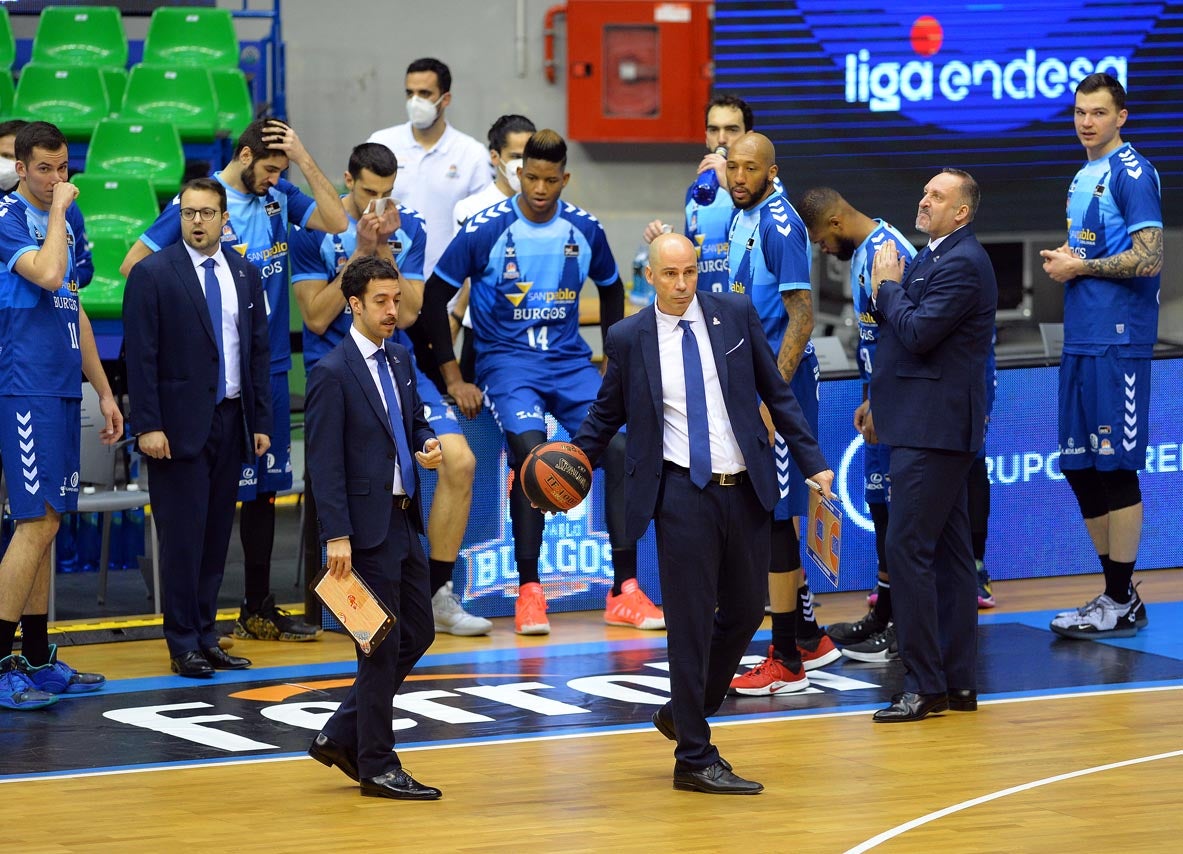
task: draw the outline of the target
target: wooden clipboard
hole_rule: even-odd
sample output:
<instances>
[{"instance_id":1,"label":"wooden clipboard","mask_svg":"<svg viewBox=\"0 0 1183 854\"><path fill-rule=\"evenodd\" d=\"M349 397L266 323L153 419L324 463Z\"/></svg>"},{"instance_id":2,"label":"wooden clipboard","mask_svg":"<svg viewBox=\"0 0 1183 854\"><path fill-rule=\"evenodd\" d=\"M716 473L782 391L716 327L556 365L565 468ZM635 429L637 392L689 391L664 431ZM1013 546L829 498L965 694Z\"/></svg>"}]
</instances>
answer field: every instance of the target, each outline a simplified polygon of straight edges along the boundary
<instances>
[{"instance_id":1,"label":"wooden clipboard","mask_svg":"<svg viewBox=\"0 0 1183 854\"><path fill-rule=\"evenodd\" d=\"M327 568L322 568L314 582L313 589L317 596L355 640L365 656L369 657L389 633L396 623L396 617L376 596L360 576L353 569L344 579L339 579L328 573Z\"/></svg>"},{"instance_id":2,"label":"wooden clipboard","mask_svg":"<svg viewBox=\"0 0 1183 854\"><path fill-rule=\"evenodd\" d=\"M842 512L835 504L825 498L819 490L810 488L809 513L807 520L806 556L810 564L822 573L835 588L839 587L839 572L841 549Z\"/></svg>"}]
</instances>

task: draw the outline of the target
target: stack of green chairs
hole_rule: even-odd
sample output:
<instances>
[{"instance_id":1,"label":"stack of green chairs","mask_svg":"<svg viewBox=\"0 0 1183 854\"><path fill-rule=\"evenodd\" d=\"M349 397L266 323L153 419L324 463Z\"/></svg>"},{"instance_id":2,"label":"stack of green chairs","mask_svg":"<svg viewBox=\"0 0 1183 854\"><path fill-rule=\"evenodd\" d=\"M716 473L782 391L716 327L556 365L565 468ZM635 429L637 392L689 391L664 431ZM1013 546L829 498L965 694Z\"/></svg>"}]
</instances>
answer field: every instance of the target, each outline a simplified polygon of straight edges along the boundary
<instances>
[{"instance_id":1,"label":"stack of green chairs","mask_svg":"<svg viewBox=\"0 0 1183 854\"><path fill-rule=\"evenodd\" d=\"M218 128L218 103L210 70L198 67L175 67L141 64L134 67L131 71L119 116L123 119L172 122L184 142L209 142L214 139Z\"/></svg>"},{"instance_id":2,"label":"stack of green chairs","mask_svg":"<svg viewBox=\"0 0 1183 854\"><path fill-rule=\"evenodd\" d=\"M96 128L86 155L85 174L115 178L134 178L150 180L159 200L172 198L179 190L185 169L185 157L180 137L175 127L169 122L108 118L101 121Z\"/></svg>"},{"instance_id":3,"label":"stack of green chairs","mask_svg":"<svg viewBox=\"0 0 1183 854\"><path fill-rule=\"evenodd\" d=\"M30 62L23 67L16 87L13 114L17 117L33 121L46 121L57 125L67 139L82 141L89 139L99 121L111 113L111 105L106 83L101 69L94 67L55 67Z\"/></svg>"},{"instance_id":4,"label":"stack of green chairs","mask_svg":"<svg viewBox=\"0 0 1183 854\"><path fill-rule=\"evenodd\" d=\"M226 9L189 7L183 8L159 7L152 14L144 44L143 63L170 66L195 66L209 68L237 68L239 63L239 47L231 13Z\"/></svg>"},{"instance_id":5,"label":"stack of green chairs","mask_svg":"<svg viewBox=\"0 0 1183 854\"><path fill-rule=\"evenodd\" d=\"M41 13L32 48L32 62L49 67L71 67L84 66L100 68L107 87L109 103L112 110L118 110L127 81L128 43L119 9L112 6L49 6Z\"/></svg>"}]
</instances>

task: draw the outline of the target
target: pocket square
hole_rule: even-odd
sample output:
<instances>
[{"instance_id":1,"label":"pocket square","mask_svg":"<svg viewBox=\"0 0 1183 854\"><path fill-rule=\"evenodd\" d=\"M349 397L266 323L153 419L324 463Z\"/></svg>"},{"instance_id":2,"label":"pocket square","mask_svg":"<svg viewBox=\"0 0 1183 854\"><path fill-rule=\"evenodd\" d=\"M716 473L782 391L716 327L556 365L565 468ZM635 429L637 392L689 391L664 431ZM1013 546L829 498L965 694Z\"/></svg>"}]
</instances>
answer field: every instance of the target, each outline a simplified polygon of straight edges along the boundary
<instances>
[{"instance_id":1,"label":"pocket square","mask_svg":"<svg viewBox=\"0 0 1183 854\"><path fill-rule=\"evenodd\" d=\"M725 352L725 355L729 355L734 352L745 343L745 339L741 338L739 342Z\"/></svg>"}]
</instances>

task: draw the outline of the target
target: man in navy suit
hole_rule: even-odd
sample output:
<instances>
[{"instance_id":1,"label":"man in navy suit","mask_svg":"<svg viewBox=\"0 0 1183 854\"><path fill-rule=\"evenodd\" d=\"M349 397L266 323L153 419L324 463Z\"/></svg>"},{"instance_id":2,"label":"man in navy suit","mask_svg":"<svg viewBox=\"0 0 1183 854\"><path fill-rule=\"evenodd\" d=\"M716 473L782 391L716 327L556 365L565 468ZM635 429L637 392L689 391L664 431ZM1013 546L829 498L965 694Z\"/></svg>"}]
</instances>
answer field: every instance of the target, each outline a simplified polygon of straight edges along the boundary
<instances>
[{"instance_id":1,"label":"man in navy suit","mask_svg":"<svg viewBox=\"0 0 1183 854\"><path fill-rule=\"evenodd\" d=\"M872 297L879 320L880 336L871 388L878 438L891 446L891 502L886 545L887 564L891 567L898 650L907 670L903 691L873 717L876 722L906 722L945 710L976 711L976 575L967 502L967 476L984 439L987 420L986 362L991 352L998 289L989 257L975 236L971 225L981 200L977 182L963 170L945 169L927 183L915 224L931 241L909 264L892 241L882 244L872 264Z\"/></svg>"},{"instance_id":2,"label":"man in navy suit","mask_svg":"<svg viewBox=\"0 0 1183 854\"><path fill-rule=\"evenodd\" d=\"M307 460L330 574L343 579L353 568L398 620L396 629L366 657L358 650L358 672L354 685L309 749L310 756L360 782L362 796L418 800L439 799L441 791L415 781L402 767L394 748L391 705L397 689L435 638L428 565L419 537L424 533L416 471L410 450L423 468L436 469L442 460L441 444L425 419L408 350L387 340L395 332L401 293L398 271L389 261L371 256L354 260L341 275L341 287L354 317L350 332L310 373L306 398Z\"/></svg>"},{"instance_id":3,"label":"man in navy suit","mask_svg":"<svg viewBox=\"0 0 1183 854\"><path fill-rule=\"evenodd\" d=\"M791 390L781 376L752 302L709 293L696 294L697 262L694 246L682 235L665 234L651 242L646 277L655 288L657 304L613 325L605 341L606 373L596 401L573 440L595 462L622 425L626 425L625 535L639 540L652 520L656 522L658 561L666 617L672 701L652 716L655 727L675 742L674 788L721 794L758 794L763 785L737 777L712 743L706 718L718 711L741 658L761 622L771 546L771 513L780 496L770 434L759 413L762 400L801 468L831 497L832 476Z\"/></svg>"},{"instance_id":4,"label":"man in navy suit","mask_svg":"<svg viewBox=\"0 0 1183 854\"><path fill-rule=\"evenodd\" d=\"M198 178L183 186L178 207L182 240L143 260L128 275L123 307L132 424L141 452L148 457L151 498L161 543L163 627L174 673L187 677L210 677L216 669L240 669L251 665L248 659L229 655L219 648L215 631L216 606L233 522L241 464L267 451L272 421L268 373L270 355L266 313L259 271L232 253L222 252L221 233L228 216L225 188L214 179Z\"/></svg>"}]
</instances>

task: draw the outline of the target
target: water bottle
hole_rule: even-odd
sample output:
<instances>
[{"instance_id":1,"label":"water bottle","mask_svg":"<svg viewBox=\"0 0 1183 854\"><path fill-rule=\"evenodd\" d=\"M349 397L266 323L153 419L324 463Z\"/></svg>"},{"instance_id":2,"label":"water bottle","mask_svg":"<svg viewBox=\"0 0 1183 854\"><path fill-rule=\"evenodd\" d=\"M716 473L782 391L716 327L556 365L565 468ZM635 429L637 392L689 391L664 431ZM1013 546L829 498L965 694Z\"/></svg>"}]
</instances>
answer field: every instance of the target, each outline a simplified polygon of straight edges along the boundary
<instances>
[{"instance_id":1,"label":"water bottle","mask_svg":"<svg viewBox=\"0 0 1183 854\"><path fill-rule=\"evenodd\" d=\"M637 306L642 307L653 303L656 294L646 279L644 271L648 263L649 247L643 243L639 248L634 258L632 286L628 294L629 302Z\"/></svg>"},{"instance_id":2,"label":"water bottle","mask_svg":"<svg viewBox=\"0 0 1183 854\"><path fill-rule=\"evenodd\" d=\"M709 206L714 202L720 185L714 168L702 172L698 175L692 191L692 198L699 206ZM723 145L715 149L715 153L727 157L727 149Z\"/></svg>"}]
</instances>

